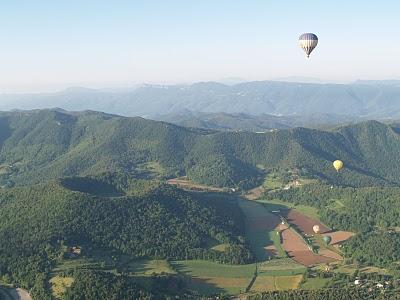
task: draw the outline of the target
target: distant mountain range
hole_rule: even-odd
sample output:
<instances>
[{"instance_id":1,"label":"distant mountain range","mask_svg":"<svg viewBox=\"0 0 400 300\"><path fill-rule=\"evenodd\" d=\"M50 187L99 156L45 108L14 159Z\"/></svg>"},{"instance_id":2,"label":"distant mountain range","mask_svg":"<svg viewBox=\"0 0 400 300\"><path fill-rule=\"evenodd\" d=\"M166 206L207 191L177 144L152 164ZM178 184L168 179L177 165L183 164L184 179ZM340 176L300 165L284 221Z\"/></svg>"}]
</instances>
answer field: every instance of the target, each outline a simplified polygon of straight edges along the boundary
<instances>
[{"instance_id":1,"label":"distant mountain range","mask_svg":"<svg viewBox=\"0 0 400 300\"><path fill-rule=\"evenodd\" d=\"M349 124L364 120L361 117L327 114L296 115L286 116L277 116L268 114L252 115L241 113L232 114L224 113L213 113L195 112L184 110L179 112L153 117L153 119L167 122L186 127L194 127L206 129L223 130L240 130L256 132L262 132L277 129L286 129L298 127L302 127L324 129L332 128L340 124Z\"/></svg>"},{"instance_id":2,"label":"distant mountain range","mask_svg":"<svg viewBox=\"0 0 400 300\"><path fill-rule=\"evenodd\" d=\"M50 108L58 107L72 111L93 110L128 116L138 116L151 117L188 111L196 112L259 115L267 114L279 116L307 116L320 114L373 119L400 118L400 82L395 79L385 81L360 81L350 84L324 84L269 81L248 82L229 85L213 82L203 82L190 85L143 85L131 89L111 90L101 90L82 88L71 88L58 93L36 94L6 94L0 95L0 110Z\"/></svg>"}]
</instances>

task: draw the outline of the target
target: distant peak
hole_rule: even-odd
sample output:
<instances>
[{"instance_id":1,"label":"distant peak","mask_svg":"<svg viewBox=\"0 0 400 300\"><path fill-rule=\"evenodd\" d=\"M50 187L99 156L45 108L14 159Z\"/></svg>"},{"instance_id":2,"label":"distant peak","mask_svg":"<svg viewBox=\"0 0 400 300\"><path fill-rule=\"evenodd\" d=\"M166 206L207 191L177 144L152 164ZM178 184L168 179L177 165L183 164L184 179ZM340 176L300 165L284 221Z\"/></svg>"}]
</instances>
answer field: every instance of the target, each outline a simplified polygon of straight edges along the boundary
<instances>
[{"instance_id":1,"label":"distant peak","mask_svg":"<svg viewBox=\"0 0 400 300\"><path fill-rule=\"evenodd\" d=\"M76 93L93 92L97 92L97 90L95 89L83 87L69 87L65 89L60 93Z\"/></svg>"}]
</instances>

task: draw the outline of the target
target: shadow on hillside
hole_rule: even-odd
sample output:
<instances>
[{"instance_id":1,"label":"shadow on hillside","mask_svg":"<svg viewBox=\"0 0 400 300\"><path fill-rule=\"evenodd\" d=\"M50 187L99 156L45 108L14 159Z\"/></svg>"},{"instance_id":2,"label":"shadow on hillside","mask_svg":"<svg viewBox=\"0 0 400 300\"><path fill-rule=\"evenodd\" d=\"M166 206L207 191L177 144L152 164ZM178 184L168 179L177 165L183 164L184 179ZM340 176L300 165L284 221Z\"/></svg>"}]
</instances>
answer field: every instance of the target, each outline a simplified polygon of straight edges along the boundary
<instances>
[{"instance_id":1,"label":"shadow on hillside","mask_svg":"<svg viewBox=\"0 0 400 300\"><path fill-rule=\"evenodd\" d=\"M217 280L221 282L221 285L224 284L225 278L218 278L218 276L212 277L214 278L204 276L204 277L193 276L186 266L178 263L174 263L173 267L178 273L184 275L188 280L188 288L193 291L197 292L201 294L209 295L227 293L224 289L220 287L214 282L211 280Z\"/></svg>"},{"instance_id":2,"label":"shadow on hillside","mask_svg":"<svg viewBox=\"0 0 400 300\"><path fill-rule=\"evenodd\" d=\"M242 199L239 203L239 205L246 219L246 237L250 244L253 253L256 257L258 262L266 260L270 257L275 256L278 252L274 245L273 236L270 234L275 234L274 231L281 222L280 215L281 210L287 208L286 206L278 204L268 203L259 203L254 201Z\"/></svg>"},{"instance_id":3,"label":"shadow on hillside","mask_svg":"<svg viewBox=\"0 0 400 300\"><path fill-rule=\"evenodd\" d=\"M81 192L103 197L121 197L125 195L125 194L114 186L108 183L93 178L85 177L67 177L69 178L64 178L60 180L61 185L70 190L75 191Z\"/></svg>"}]
</instances>

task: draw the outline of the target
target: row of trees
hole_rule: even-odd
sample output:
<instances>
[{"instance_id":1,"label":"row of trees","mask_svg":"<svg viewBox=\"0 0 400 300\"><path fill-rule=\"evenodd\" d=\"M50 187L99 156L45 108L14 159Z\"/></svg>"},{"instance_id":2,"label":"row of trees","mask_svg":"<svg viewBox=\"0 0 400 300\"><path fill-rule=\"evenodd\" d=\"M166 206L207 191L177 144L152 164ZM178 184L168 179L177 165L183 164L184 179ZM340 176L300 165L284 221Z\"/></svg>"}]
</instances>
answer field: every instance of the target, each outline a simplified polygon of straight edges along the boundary
<instances>
[{"instance_id":1,"label":"row of trees","mask_svg":"<svg viewBox=\"0 0 400 300\"><path fill-rule=\"evenodd\" d=\"M371 291L367 289L347 288L343 288L339 289L329 289L307 290L296 290L276 292L269 292L256 295L250 296L249 300L350 300L395 300L400 299L400 297L393 295L383 295L380 290L375 289Z\"/></svg>"}]
</instances>

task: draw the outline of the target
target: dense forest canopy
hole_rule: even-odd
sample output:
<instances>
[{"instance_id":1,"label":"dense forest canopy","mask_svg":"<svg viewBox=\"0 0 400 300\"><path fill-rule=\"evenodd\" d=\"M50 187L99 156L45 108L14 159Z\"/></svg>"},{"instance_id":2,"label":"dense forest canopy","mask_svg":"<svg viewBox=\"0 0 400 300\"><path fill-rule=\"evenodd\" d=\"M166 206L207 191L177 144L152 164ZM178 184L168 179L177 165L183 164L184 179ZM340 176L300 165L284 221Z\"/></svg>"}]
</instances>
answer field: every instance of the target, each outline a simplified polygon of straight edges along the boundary
<instances>
[{"instance_id":1,"label":"dense forest canopy","mask_svg":"<svg viewBox=\"0 0 400 300\"><path fill-rule=\"evenodd\" d=\"M246 188L259 184L263 173L276 169L298 169L303 176L313 177L327 182L350 186L395 185L400 183L399 153L400 149L400 137L396 128L373 121L347 126L331 131L325 131L300 128L263 133L237 132L220 132L185 128L170 124L137 118L128 118L93 112L71 113L61 111L44 110L27 112L13 112L0 114L1 170L0 178L3 185L38 183L60 177L95 175L105 172L120 172L134 176L147 178L151 175L163 178L184 175L197 182L211 185L228 187L237 186ZM345 169L338 175L331 166L332 161L339 158L345 162Z\"/></svg>"},{"instance_id":2,"label":"dense forest canopy","mask_svg":"<svg viewBox=\"0 0 400 300\"><path fill-rule=\"evenodd\" d=\"M156 185L151 182L142 181L136 188L149 191L135 196L124 195L118 194L108 197L82 192L72 191L57 182L27 187L12 188L0 191L0 276L4 281L16 283L28 288L40 299L46 292L44 280L47 274L54 266L63 251L63 246L81 245L89 257L94 250L114 251L137 258L190 259L198 258L236 264L252 262L253 257L243 237L244 231L243 216L236 202L222 197L215 197L189 193L166 185ZM209 241L227 244L226 252L212 250L209 246ZM97 179L98 185L101 186L106 175ZM74 181L74 188L79 187L78 177ZM87 181L82 179L81 186L86 185ZM116 182L123 182L120 177Z\"/></svg>"},{"instance_id":3,"label":"dense forest canopy","mask_svg":"<svg viewBox=\"0 0 400 300\"><path fill-rule=\"evenodd\" d=\"M81 246L87 258L97 251L129 257L134 260L141 259L187 260L198 259L231 264L246 264L256 261L245 236L245 218L238 205L236 196L221 194L187 192L165 184L165 179L184 175L194 182L215 186L248 188L258 185L270 175L284 174L281 180L285 183L294 180L293 174L302 179L315 178L300 188L268 190L264 196L267 200L277 200L316 207L323 222L335 229L352 231L357 234L342 246L343 253L350 262L360 266L373 265L399 272L400 257L397 250L400 246L400 207L398 199L400 192L400 133L398 125L387 125L374 121L339 127L328 131L300 128L258 133L239 131L224 132L184 127L138 118L129 118L94 112L75 113L56 110L0 113L0 260L0 281L6 283L14 283L27 288L36 299L49 299L48 276L72 246ZM72 284L65 295L66 299L115 296L157 299L158 288L143 286L128 276L110 274L101 269L76 271L73 276L81 279ZM264 299L306 297L320 299L327 295L340 299L344 294L337 290L329 292L325 290L313 292L266 293L258 296ZM183 284L181 278L167 277L157 278L159 286ZM340 158L346 167L338 173L334 170L331 162ZM355 290L348 290L356 299L364 295ZM120 286L125 290L122 294L114 293Z\"/></svg>"}]
</instances>

